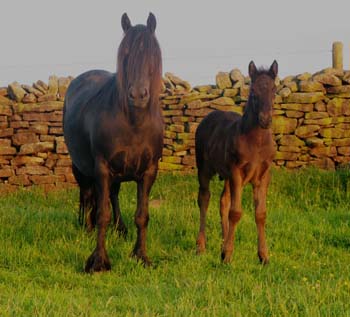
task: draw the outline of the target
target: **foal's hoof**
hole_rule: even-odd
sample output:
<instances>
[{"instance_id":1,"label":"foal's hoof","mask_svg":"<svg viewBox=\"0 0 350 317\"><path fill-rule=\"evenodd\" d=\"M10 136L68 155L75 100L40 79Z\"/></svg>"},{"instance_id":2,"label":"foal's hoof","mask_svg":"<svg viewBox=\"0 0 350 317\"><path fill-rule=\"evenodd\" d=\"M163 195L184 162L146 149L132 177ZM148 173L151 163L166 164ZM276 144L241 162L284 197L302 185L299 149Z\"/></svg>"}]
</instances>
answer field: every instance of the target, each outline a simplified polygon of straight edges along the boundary
<instances>
[{"instance_id":1,"label":"foal's hoof","mask_svg":"<svg viewBox=\"0 0 350 317\"><path fill-rule=\"evenodd\" d=\"M206 240L204 235L200 234L199 235L196 242L197 248L196 253L197 251L197 255L203 254L206 250Z\"/></svg>"},{"instance_id":2,"label":"foal's hoof","mask_svg":"<svg viewBox=\"0 0 350 317\"><path fill-rule=\"evenodd\" d=\"M222 251L221 254L221 258L222 262L226 264L231 262L232 254L232 252L224 251Z\"/></svg>"},{"instance_id":3,"label":"foal's hoof","mask_svg":"<svg viewBox=\"0 0 350 317\"><path fill-rule=\"evenodd\" d=\"M86 262L85 268L85 272L88 273L107 271L111 270L111 265L108 257L106 253L107 252L99 253L95 250L90 256Z\"/></svg>"},{"instance_id":4,"label":"foal's hoof","mask_svg":"<svg viewBox=\"0 0 350 317\"><path fill-rule=\"evenodd\" d=\"M264 265L270 264L269 263L269 258L266 256L264 256L264 257L258 254L259 259L261 264Z\"/></svg>"},{"instance_id":5,"label":"foal's hoof","mask_svg":"<svg viewBox=\"0 0 350 317\"><path fill-rule=\"evenodd\" d=\"M197 255L201 255L201 254L205 253L206 249L206 247L202 245L198 245L197 243L197 247L196 251Z\"/></svg>"}]
</instances>

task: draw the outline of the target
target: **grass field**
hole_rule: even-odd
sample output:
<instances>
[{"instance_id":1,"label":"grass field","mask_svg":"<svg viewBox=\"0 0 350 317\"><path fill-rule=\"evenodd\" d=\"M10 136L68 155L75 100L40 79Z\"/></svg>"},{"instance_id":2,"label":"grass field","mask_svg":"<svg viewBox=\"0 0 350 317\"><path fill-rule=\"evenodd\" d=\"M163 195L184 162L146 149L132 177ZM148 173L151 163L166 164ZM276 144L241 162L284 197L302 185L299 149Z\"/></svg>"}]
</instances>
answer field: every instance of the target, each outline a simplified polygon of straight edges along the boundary
<instances>
[{"instance_id":1,"label":"grass field","mask_svg":"<svg viewBox=\"0 0 350 317\"><path fill-rule=\"evenodd\" d=\"M215 179L211 184L212 196L208 214L207 253L197 257L195 243L199 221L199 213L196 202L197 192L197 181L195 175L162 175L158 177L152 191L148 240L148 254L153 261L153 267L146 269L129 256L135 241L136 231L133 222L136 184L123 184L120 197L123 216L129 230L127 238L118 237L114 231L110 229L107 240L107 246L112 266L112 272L90 275L83 273L84 262L95 246L95 233L89 235L77 225L78 190L67 190L46 194L38 189L20 190L15 193L0 197L0 316L350 316L350 171L327 172L309 169L296 172L274 170L268 198L267 238L270 254L270 265L261 267L256 254L257 240L250 186L245 189L243 199L244 214L237 230L235 249L232 263L226 266L220 262L220 246L221 236L218 206L222 183Z\"/></svg>"}]
</instances>

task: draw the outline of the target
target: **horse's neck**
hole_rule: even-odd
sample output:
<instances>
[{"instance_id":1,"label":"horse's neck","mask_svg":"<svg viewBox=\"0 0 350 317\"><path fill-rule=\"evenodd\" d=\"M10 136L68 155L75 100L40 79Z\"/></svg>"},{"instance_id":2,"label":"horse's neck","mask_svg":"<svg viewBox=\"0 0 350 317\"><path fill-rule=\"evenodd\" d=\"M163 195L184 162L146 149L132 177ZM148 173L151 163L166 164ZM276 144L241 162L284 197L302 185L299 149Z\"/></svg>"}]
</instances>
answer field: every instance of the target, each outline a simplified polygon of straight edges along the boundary
<instances>
[{"instance_id":1,"label":"horse's neck","mask_svg":"<svg viewBox=\"0 0 350 317\"><path fill-rule=\"evenodd\" d=\"M131 109L128 113L128 119L131 125L136 128L140 128L146 124L149 120L149 111L145 110L139 110Z\"/></svg>"}]
</instances>

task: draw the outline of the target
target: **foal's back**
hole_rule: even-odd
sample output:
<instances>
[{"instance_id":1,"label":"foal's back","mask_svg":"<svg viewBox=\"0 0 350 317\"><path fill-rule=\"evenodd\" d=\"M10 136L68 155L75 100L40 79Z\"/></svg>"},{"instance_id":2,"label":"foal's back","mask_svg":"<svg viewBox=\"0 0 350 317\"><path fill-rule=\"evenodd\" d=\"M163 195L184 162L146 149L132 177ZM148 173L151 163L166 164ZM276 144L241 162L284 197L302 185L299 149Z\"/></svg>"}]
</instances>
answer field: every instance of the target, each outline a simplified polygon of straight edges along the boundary
<instances>
[{"instance_id":1,"label":"foal's back","mask_svg":"<svg viewBox=\"0 0 350 317\"><path fill-rule=\"evenodd\" d=\"M206 169L211 176L217 173L223 178L227 178L229 174L232 158L236 156L236 137L239 133L240 122L242 117L237 113L217 110L212 112L202 120L196 131L195 140L196 138L196 160L198 169Z\"/></svg>"}]
</instances>

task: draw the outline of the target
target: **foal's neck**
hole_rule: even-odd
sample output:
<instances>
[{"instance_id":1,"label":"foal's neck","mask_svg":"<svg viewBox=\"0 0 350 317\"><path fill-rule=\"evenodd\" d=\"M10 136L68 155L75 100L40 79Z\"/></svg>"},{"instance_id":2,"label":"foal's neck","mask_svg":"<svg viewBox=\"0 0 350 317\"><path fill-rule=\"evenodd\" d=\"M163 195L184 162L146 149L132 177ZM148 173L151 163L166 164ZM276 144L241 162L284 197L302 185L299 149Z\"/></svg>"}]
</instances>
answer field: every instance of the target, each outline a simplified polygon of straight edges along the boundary
<instances>
[{"instance_id":1,"label":"foal's neck","mask_svg":"<svg viewBox=\"0 0 350 317\"><path fill-rule=\"evenodd\" d=\"M246 134L250 133L253 130L257 129L261 129L259 125L258 114L255 113L252 108L253 106L250 100L251 99L249 99L246 105L243 115L241 119L241 133Z\"/></svg>"}]
</instances>

